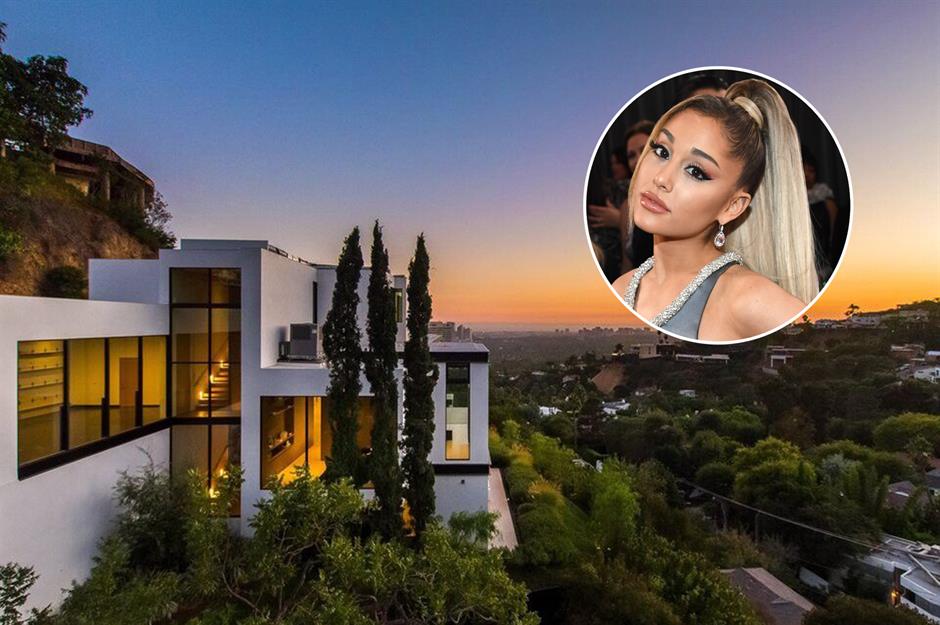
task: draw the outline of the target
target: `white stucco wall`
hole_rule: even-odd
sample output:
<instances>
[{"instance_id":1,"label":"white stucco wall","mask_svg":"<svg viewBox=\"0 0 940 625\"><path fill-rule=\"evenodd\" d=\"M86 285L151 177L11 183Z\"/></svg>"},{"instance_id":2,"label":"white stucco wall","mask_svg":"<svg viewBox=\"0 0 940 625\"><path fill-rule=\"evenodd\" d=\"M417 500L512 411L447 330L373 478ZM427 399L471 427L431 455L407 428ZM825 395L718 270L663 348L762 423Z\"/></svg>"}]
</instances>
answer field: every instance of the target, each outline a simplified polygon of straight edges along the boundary
<instances>
[{"instance_id":1,"label":"white stucco wall","mask_svg":"<svg viewBox=\"0 0 940 625\"><path fill-rule=\"evenodd\" d=\"M88 263L89 285L89 300L117 301L143 303L160 303L161 264L159 260L90 259Z\"/></svg>"},{"instance_id":2,"label":"white stucco wall","mask_svg":"<svg viewBox=\"0 0 940 625\"><path fill-rule=\"evenodd\" d=\"M471 512L488 511L488 474L458 475L446 475L436 474L434 487L436 502L436 514L442 517L446 522L453 513L461 511Z\"/></svg>"},{"instance_id":3,"label":"white stucco wall","mask_svg":"<svg viewBox=\"0 0 940 625\"><path fill-rule=\"evenodd\" d=\"M159 465L167 466L169 458L169 429L164 430L25 479L0 485L0 562L15 562L33 567L40 577L32 590L27 608L56 604L62 599L61 590L69 587L73 580L83 581L90 570L100 539L108 534L117 510L113 497L113 489L121 471L135 472L139 467L148 465L148 455ZM5 444L4 453L10 448Z\"/></svg>"},{"instance_id":4,"label":"white stucco wall","mask_svg":"<svg viewBox=\"0 0 940 625\"><path fill-rule=\"evenodd\" d=\"M169 456L168 432L164 430L21 480L17 476L17 343L21 340L59 339L114 336L165 335L168 330L167 306L155 305L30 297L0 296L0 466L0 562L14 561L34 567L40 577L31 594L30 605L39 607L60 601L60 590L69 586L73 579L83 579L90 568L98 540L107 533L115 511L111 494L120 470L131 470L147 462L147 453L157 463L167 463Z\"/></svg>"},{"instance_id":5,"label":"white stucco wall","mask_svg":"<svg viewBox=\"0 0 940 625\"><path fill-rule=\"evenodd\" d=\"M260 283L260 294L251 293L252 298L260 298L261 313L260 324L260 366L265 367L277 363L279 341L289 340L289 326L293 323L311 323L313 319L313 284L317 279L317 269L288 259L270 252L261 252L260 257L261 278Z\"/></svg>"}]
</instances>

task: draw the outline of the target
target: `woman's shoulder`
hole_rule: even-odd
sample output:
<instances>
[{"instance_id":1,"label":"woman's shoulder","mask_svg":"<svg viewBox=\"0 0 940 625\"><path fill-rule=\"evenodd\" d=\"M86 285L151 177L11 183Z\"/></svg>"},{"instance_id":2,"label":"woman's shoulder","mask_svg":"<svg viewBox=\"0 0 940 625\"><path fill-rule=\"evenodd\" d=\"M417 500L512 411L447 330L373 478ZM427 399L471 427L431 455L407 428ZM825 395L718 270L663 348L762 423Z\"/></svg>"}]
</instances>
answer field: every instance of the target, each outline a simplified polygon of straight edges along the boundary
<instances>
[{"instance_id":1,"label":"woman's shoulder","mask_svg":"<svg viewBox=\"0 0 940 625\"><path fill-rule=\"evenodd\" d=\"M623 274L614 281L611 286L620 296L624 296L628 285L637 269L633 269Z\"/></svg>"},{"instance_id":2,"label":"woman's shoulder","mask_svg":"<svg viewBox=\"0 0 940 625\"><path fill-rule=\"evenodd\" d=\"M734 325L741 329L745 336L751 336L773 329L795 317L806 306L803 302L786 291L767 277L742 265L736 265L726 271L716 286L716 299L725 303L723 307Z\"/></svg>"}]
</instances>

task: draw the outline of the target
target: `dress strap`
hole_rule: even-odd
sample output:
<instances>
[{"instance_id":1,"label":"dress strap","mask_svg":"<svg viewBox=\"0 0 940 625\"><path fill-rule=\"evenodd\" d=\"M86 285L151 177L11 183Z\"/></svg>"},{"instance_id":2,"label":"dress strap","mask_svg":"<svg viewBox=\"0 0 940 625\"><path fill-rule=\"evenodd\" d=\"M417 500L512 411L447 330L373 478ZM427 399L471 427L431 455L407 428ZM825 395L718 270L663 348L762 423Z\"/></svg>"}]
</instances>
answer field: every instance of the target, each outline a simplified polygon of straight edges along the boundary
<instances>
[{"instance_id":1,"label":"dress strap","mask_svg":"<svg viewBox=\"0 0 940 625\"><path fill-rule=\"evenodd\" d=\"M661 328L678 312L692 295L713 273L731 263L743 264L743 259L738 251L731 251L715 259L704 266L695 277L664 310L651 320L650 324ZM631 309L635 308L636 297L640 281L653 266L655 262L654 257L650 257L635 271L628 285L623 297L624 301Z\"/></svg>"}]
</instances>

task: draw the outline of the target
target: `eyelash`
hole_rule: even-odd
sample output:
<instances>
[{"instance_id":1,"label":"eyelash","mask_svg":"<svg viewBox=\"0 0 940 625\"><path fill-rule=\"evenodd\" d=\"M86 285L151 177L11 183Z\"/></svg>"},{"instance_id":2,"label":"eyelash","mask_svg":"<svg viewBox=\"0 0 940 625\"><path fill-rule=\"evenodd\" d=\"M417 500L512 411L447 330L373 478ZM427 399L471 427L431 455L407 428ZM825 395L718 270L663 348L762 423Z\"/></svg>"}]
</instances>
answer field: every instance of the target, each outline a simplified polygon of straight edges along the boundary
<instances>
[{"instance_id":1,"label":"eyelash","mask_svg":"<svg viewBox=\"0 0 940 625\"><path fill-rule=\"evenodd\" d=\"M702 168L694 164L690 164L685 170L694 179L698 181L709 181L711 179ZM652 153L662 160L666 160L668 159L668 149L663 145L652 141L650 145ZM663 157L658 150L662 150L667 153L667 157ZM694 173L688 170L694 170Z\"/></svg>"}]
</instances>

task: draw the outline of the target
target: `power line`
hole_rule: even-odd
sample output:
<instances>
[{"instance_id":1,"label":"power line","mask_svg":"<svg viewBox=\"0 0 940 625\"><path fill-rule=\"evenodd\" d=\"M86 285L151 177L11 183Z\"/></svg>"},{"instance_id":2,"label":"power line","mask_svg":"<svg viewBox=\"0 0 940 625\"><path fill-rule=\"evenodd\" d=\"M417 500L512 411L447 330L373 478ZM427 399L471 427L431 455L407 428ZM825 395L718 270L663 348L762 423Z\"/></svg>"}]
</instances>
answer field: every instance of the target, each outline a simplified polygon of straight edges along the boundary
<instances>
[{"instance_id":1,"label":"power line","mask_svg":"<svg viewBox=\"0 0 940 625\"><path fill-rule=\"evenodd\" d=\"M730 503L740 507L771 518L834 538L873 550L888 551L888 549L880 545L876 545L854 538L840 534L799 521L776 514L744 503L714 492L683 478L676 478L677 481L693 487L713 497Z\"/></svg>"}]
</instances>

